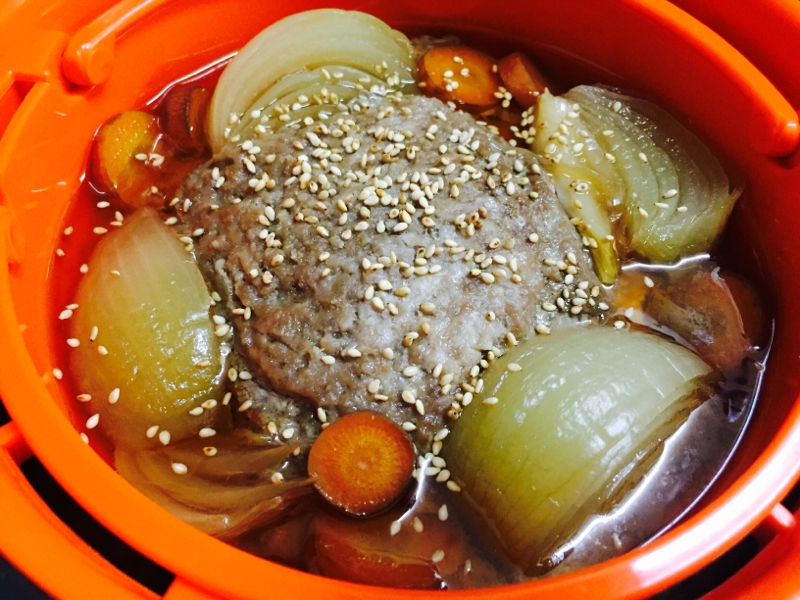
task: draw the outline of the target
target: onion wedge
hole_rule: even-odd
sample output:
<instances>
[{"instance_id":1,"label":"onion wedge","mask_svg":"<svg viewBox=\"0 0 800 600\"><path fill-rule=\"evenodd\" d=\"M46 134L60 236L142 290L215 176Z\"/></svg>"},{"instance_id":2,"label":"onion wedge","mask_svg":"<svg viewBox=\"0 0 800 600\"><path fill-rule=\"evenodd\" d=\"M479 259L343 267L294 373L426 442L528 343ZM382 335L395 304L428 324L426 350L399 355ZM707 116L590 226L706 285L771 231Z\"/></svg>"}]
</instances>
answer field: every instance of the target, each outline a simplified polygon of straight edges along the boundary
<instances>
[{"instance_id":1,"label":"onion wedge","mask_svg":"<svg viewBox=\"0 0 800 600\"><path fill-rule=\"evenodd\" d=\"M565 207L592 246L598 274L604 283L613 283L616 255L630 253L652 261L670 263L689 255L708 251L720 233L741 190L731 190L728 178L719 162L702 142L666 112L651 103L619 94L601 87L577 86L558 99L544 92L537 103L533 150L545 159L544 164L553 177Z\"/></svg>"},{"instance_id":2,"label":"onion wedge","mask_svg":"<svg viewBox=\"0 0 800 600\"><path fill-rule=\"evenodd\" d=\"M216 152L227 142L257 127L263 111L288 93L275 93L273 97L260 98L285 76L317 71L329 86L341 85L358 92L412 91L417 71L412 58L412 47L407 38L378 19L365 13L332 9L319 9L292 15L270 26L250 41L231 62L222 74L212 100L209 119L209 134L212 147ZM323 106L322 94L290 86L293 93L307 97L297 102L301 105L311 102ZM279 102L279 106L285 105L284 114L290 112L295 104ZM235 126L243 117L247 122L241 127ZM352 76L359 70L365 75ZM343 68L349 68L346 75Z\"/></svg>"},{"instance_id":3,"label":"onion wedge","mask_svg":"<svg viewBox=\"0 0 800 600\"><path fill-rule=\"evenodd\" d=\"M549 336L537 336L517 346L495 362L486 373L483 399L492 398L488 403L475 402L464 410L443 450L449 468L471 502L488 517L511 555L525 570L534 571L592 515L609 512L642 477L660 453L663 441L685 421L692 409L711 396L712 369L692 352L655 334L595 325L559 329Z\"/></svg>"},{"instance_id":4,"label":"onion wedge","mask_svg":"<svg viewBox=\"0 0 800 600\"><path fill-rule=\"evenodd\" d=\"M77 292L75 316L70 320L71 338L80 343L70 353L72 370L83 399L90 405L91 413L99 416L98 428L114 443L130 448L141 448L159 444L158 437L145 435L156 425L174 441L197 433L201 428L215 425L220 410L203 410L202 402L220 399L224 362L209 310L212 300L197 266L175 235L152 209L142 209L127 220L122 228L107 234L94 251ZM193 417L188 411L197 408L203 413Z\"/></svg>"}]
</instances>

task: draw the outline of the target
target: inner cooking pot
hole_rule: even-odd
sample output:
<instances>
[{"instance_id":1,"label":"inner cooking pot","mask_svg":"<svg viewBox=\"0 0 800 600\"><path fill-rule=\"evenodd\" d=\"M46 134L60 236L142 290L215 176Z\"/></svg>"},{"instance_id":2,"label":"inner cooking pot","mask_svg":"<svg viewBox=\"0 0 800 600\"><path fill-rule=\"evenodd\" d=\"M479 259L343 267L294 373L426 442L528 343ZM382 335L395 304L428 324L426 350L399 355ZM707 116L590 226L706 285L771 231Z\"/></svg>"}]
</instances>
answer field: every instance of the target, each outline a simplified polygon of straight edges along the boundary
<instances>
[{"instance_id":1,"label":"inner cooking pot","mask_svg":"<svg viewBox=\"0 0 800 600\"><path fill-rule=\"evenodd\" d=\"M739 269L763 284L762 295L771 298L776 332L761 396L746 435L727 468L690 517L662 537L615 560L565 576L501 588L447 593L470 598L645 597L707 564L760 523L774 533L794 527L792 515L778 503L800 473L800 322L796 290L800 288L800 251L793 234L800 226L800 173L789 156L798 146L797 113L771 82L722 38L671 4L658 0L561 1L432 3L419 0L269 3L250 0L192 1L187 0L87 1L76 5L64 0L31 0L0 15L0 191L0 328L4 340L0 370L0 392L13 421L0 430L0 510L19 518L0 538L0 549L49 592L59 597L150 598L155 596L113 568L61 524L51 521L15 466L33 453L82 506L132 547L176 574L168 598L258 598L274 591L294 597L424 597L434 593L369 588L306 574L247 555L182 523L138 493L77 436L83 420L57 382L61 361L50 340L59 307L48 292L48 275L59 266L57 254L68 204L85 202L87 215L91 207L84 178L90 142L99 125L114 114L145 105L170 84L227 58L264 27L290 13L331 5L370 12L405 33L454 33L498 56L513 50L527 51L568 84L600 82L623 86L659 103L692 127L747 183L726 234L728 248Z\"/></svg>"}]
</instances>

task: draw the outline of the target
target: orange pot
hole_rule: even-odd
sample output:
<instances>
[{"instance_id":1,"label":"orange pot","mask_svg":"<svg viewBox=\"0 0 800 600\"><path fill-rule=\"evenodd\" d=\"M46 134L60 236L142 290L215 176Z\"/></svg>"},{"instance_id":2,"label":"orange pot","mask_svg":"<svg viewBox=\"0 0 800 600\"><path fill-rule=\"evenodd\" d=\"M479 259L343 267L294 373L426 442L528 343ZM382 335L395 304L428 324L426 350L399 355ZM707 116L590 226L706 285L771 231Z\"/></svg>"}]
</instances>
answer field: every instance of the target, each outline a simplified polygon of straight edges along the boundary
<instances>
[{"instance_id":1,"label":"orange pot","mask_svg":"<svg viewBox=\"0 0 800 600\"><path fill-rule=\"evenodd\" d=\"M114 568L53 516L19 471L18 464L34 454L74 498L115 535L177 575L165 599L250 599L278 593L295 598L424 598L435 594L365 587L301 573L246 554L197 531L163 511L124 481L77 435L81 421L52 375L60 360L51 343L56 311L48 285L68 203L79 202L92 133L112 114L145 104L169 83L232 53L265 26L291 12L333 4L314 0L295 2L156 0L27 0L0 4L0 354L0 393L13 421L0 429L0 551L55 598L149 599L157 596ZM775 305L776 337L759 404L740 448L699 509L664 536L617 559L565 576L498 589L449 592L452 598L643 598L693 573L754 530L765 545L758 557L708 598L786 598L799 596L800 532L791 513L779 501L800 475L800 249L794 234L800 227L800 157L797 107L800 103L800 67L795 59L800 32L800 5L794 0L764 0L735 4L722 1L680 0L681 9L662 0L532 0L528 2L462 0L459 4L418 0L352 1L334 4L366 10L409 32L432 28L479 39L498 51L529 50L555 69L565 65L577 80L627 84L689 122L747 177L747 190L736 209L729 233L744 240L740 260L759 265Z\"/></svg>"}]
</instances>

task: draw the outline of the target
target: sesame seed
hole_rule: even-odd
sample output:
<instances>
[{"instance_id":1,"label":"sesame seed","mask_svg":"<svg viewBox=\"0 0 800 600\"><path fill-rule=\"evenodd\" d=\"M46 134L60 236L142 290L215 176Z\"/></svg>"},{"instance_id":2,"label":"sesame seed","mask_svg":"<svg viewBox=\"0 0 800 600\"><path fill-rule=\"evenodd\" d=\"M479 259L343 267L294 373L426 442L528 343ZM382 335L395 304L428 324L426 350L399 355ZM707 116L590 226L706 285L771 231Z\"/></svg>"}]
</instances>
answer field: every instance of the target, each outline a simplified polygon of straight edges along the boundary
<instances>
[{"instance_id":1,"label":"sesame seed","mask_svg":"<svg viewBox=\"0 0 800 600\"><path fill-rule=\"evenodd\" d=\"M212 437L212 436L216 435L216 431L214 429L210 428L202 428L199 432L199 437L204 438Z\"/></svg>"},{"instance_id":2,"label":"sesame seed","mask_svg":"<svg viewBox=\"0 0 800 600\"><path fill-rule=\"evenodd\" d=\"M108 400L109 404L114 404L119 401L120 395L120 388L114 388L109 395Z\"/></svg>"},{"instance_id":3,"label":"sesame seed","mask_svg":"<svg viewBox=\"0 0 800 600\"><path fill-rule=\"evenodd\" d=\"M654 283L652 279L650 277L646 276L645 276L643 280L645 285L649 288L653 288L654 287Z\"/></svg>"},{"instance_id":4,"label":"sesame seed","mask_svg":"<svg viewBox=\"0 0 800 600\"><path fill-rule=\"evenodd\" d=\"M99 345L97 349L98 353L101 355L105 356L108 354L108 350L103 345Z\"/></svg>"},{"instance_id":5,"label":"sesame seed","mask_svg":"<svg viewBox=\"0 0 800 600\"><path fill-rule=\"evenodd\" d=\"M382 355L386 358L390 360L392 360L394 356L394 351L390 348L386 348L382 351Z\"/></svg>"},{"instance_id":6,"label":"sesame seed","mask_svg":"<svg viewBox=\"0 0 800 600\"><path fill-rule=\"evenodd\" d=\"M506 339L509 344L513 346L519 345L518 344L518 342L515 336L512 332L507 332L506 335Z\"/></svg>"},{"instance_id":7,"label":"sesame seed","mask_svg":"<svg viewBox=\"0 0 800 600\"><path fill-rule=\"evenodd\" d=\"M681 206L677 208L677 212L681 213L685 213L688 209L689 208L685 206Z\"/></svg>"},{"instance_id":8,"label":"sesame seed","mask_svg":"<svg viewBox=\"0 0 800 600\"><path fill-rule=\"evenodd\" d=\"M435 315L436 308L434 304L430 302L423 302L419 307L421 312L426 315Z\"/></svg>"},{"instance_id":9,"label":"sesame seed","mask_svg":"<svg viewBox=\"0 0 800 600\"><path fill-rule=\"evenodd\" d=\"M647 211L644 208L640 207L638 209L639 214L644 218L647 219L649 215Z\"/></svg>"},{"instance_id":10,"label":"sesame seed","mask_svg":"<svg viewBox=\"0 0 800 600\"><path fill-rule=\"evenodd\" d=\"M461 488L455 481L451 480L447 480L446 485L449 490L457 493L461 492Z\"/></svg>"},{"instance_id":11,"label":"sesame seed","mask_svg":"<svg viewBox=\"0 0 800 600\"><path fill-rule=\"evenodd\" d=\"M238 411L240 412L244 412L251 408L253 404L253 400L249 399L240 405Z\"/></svg>"},{"instance_id":12,"label":"sesame seed","mask_svg":"<svg viewBox=\"0 0 800 600\"><path fill-rule=\"evenodd\" d=\"M185 475L188 471L188 469L186 465L182 463L174 462L173 461L172 465L172 469L176 474L181 475Z\"/></svg>"},{"instance_id":13,"label":"sesame seed","mask_svg":"<svg viewBox=\"0 0 800 600\"><path fill-rule=\"evenodd\" d=\"M146 437L151 439L155 437L159 430L159 425L153 425L147 429L146 433Z\"/></svg>"},{"instance_id":14,"label":"sesame seed","mask_svg":"<svg viewBox=\"0 0 800 600\"><path fill-rule=\"evenodd\" d=\"M166 446L170 443L171 437L171 436L170 432L166 430L163 430L158 433L158 438L162 445Z\"/></svg>"},{"instance_id":15,"label":"sesame seed","mask_svg":"<svg viewBox=\"0 0 800 600\"><path fill-rule=\"evenodd\" d=\"M437 549L433 554L431 558L432 562L436 564L440 562L444 559L445 555L444 551L440 549Z\"/></svg>"},{"instance_id":16,"label":"sesame seed","mask_svg":"<svg viewBox=\"0 0 800 600\"><path fill-rule=\"evenodd\" d=\"M295 432L295 428L290 427L283 430L282 435L284 439L290 439L294 436Z\"/></svg>"},{"instance_id":17,"label":"sesame seed","mask_svg":"<svg viewBox=\"0 0 800 600\"><path fill-rule=\"evenodd\" d=\"M662 194L662 198L666 199L670 199L678 194L678 190L676 189L670 189L668 190Z\"/></svg>"},{"instance_id":18,"label":"sesame seed","mask_svg":"<svg viewBox=\"0 0 800 600\"><path fill-rule=\"evenodd\" d=\"M425 410L424 405L421 400L416 400L415 405L416 411L422 416L426 415L425 414Z\"/></svg>"},{"instance_id":19,"label":"sesame seed","mask_svg":"<svg viewBox=\"0 0 800 600\"><path fill-rule=\"evenodd\" d=\"M540 334L545 335L549 335L551 332L549 327L544 324L539 324L535 325L535 330Z\"/></svg>"},{"instance_id":20,"label":"sesame seed","mask_svg":"<svg viewBox=\"0 0 800 600\"><path fill-rule=\"evenodd\" d=\"M616 329L620 329L624 327L625 326L625 322L622 320L616 320L614 324L614 325Z\"/></svg>"},{"instance_id":21,"label":"sesame seed","mask_svg":"<svg viewBox=\"0 0 800 600\"><path fill-rule=\"evenodd\" d=\"M98 425L100 416L100 415L96 413L94 414L88 418L85 425L87 429L93 429Z\"/></svg>"},{"instance_id":22,"label":"sesame seed","mask_svg":"<svg viewBox=\"0 0 800 600\"><path fill-rule=\"evenodd\" d=\"M419 367L413 365L405 368L402 372L405 377L412 377L418 374L420 371Z\"/></svg>"},{"instance_id":23,"label":"sesame seed","mask_svg":"<svg viewBox=\"0 0 800 600\"><path fill-rule=\"evenodd\" d=\"M218 451L216 447L212 446L207 446L203 448L203 450L204 454L209 457L212 457L216 455Z\"/></svg>"},{"instance_id":24,"label":"sesame seed","mask_svg":"<svg viewBox=\"0 0 800 600\"><path fill-rule=\"evenodd\" d=\"M380 389L381 381L380 379L373 379L368 386L368 392L372 394L376 394L379 390Z\"/></svg>"}]
</instances>

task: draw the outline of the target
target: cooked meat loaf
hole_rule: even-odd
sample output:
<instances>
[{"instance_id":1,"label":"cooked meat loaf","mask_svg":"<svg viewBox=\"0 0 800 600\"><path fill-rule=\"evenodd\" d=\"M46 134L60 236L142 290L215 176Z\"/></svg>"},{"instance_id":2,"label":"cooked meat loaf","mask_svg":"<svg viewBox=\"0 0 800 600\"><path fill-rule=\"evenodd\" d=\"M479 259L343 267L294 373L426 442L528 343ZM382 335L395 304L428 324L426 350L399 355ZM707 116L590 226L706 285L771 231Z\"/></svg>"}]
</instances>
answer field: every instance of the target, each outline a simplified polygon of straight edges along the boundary
<instances>
[{"instance_id":1,"label":"cooked meat loaf","mask_svg":"<svg viewBox=\"0 0 800 600\"><path fill-rule=\"evenodd\" d=\"M194 235L197 261L210 286L219 293L233 329L232 364L253 376L234 387L253 420L280 439L280 433L292 428L292 441L310 442L319 430L319 420L362 409L378 410L406 428L424 452L434 434L450 421L481 387L480 372L505 346L554 326L600 314L605 306L589 255L532 153L514 147L464 113L453 111L438 100L420 96L384 99L359 111L263 135L260 139L231 144L185 180L176 209L188 235Z\"/></svg>"}]
</instances>

